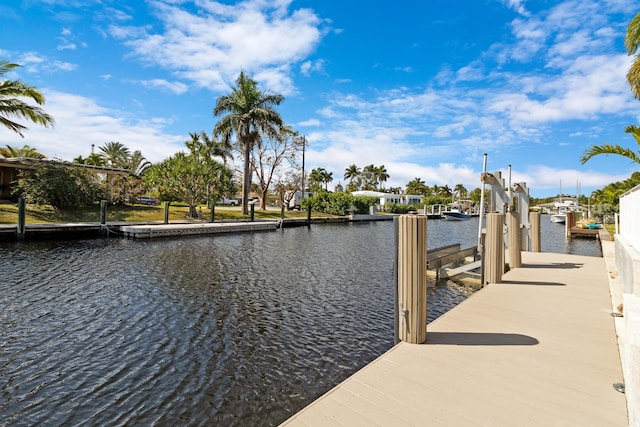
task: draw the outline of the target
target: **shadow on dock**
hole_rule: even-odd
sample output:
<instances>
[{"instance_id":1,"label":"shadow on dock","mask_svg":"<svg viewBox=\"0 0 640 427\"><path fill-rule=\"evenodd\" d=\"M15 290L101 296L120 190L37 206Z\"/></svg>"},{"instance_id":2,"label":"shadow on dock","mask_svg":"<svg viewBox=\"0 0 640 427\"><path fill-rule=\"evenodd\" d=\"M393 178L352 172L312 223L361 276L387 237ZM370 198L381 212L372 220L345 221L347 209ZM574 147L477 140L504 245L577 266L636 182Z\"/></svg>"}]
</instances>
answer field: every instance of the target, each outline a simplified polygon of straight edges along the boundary
<instances>
[{"instance_id":1,"label":"shadow on dock","mask_svg":"<svg viewBox=\"0 0 640 427\"><path fill-rule=\"evenodd\" d=\"M535 345L540 344L538 340L528 335L508 333L494 333L462 332L429 332L427 338L425 345L450 345L473 346L500 346L523 345Z\"/></svg>"}]
</instances>

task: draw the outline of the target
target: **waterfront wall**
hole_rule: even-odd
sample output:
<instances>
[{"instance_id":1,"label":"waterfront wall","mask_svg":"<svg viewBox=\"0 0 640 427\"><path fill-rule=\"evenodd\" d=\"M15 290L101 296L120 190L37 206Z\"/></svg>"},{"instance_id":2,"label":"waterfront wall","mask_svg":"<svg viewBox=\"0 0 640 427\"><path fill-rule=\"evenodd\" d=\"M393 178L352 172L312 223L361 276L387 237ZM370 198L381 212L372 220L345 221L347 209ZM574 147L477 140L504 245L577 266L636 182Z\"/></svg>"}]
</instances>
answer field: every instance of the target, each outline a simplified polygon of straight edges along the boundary
<instances>
[{"instance_id":1,"label":"waterfront wall","mask_svg":"<svg viewBox=\"0 0 640 427\"><path fill-rule=\"evenodd\" d=\"M621 342L621 358L624 372L627 404L629 415L629 425L640 425L640 185L620 197L620 233L615 235L615 258L620 282L623 286L623 307L625 336L619 338Z\"/></svg>"}]
</instances>

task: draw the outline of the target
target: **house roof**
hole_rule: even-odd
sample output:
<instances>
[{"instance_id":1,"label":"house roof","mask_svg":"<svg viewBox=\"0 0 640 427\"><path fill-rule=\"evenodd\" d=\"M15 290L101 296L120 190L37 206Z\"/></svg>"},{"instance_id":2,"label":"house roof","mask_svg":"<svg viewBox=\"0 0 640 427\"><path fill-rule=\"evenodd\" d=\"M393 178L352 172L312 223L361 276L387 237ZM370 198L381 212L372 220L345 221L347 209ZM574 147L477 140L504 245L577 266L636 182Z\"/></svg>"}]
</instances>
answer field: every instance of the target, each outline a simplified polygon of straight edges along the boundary
<instances>
[{"instance_id":1,"label":"house roof","mask_svg":"<svg viewBox=\"0 0 640 427\"><path fill-rule=\"evenodd\" d=\"M45 164L55 164L70 167L77 167L91 169L108 174L123 175L123 176L130 175L131 171L127 169L82 164L63 161L43 159L19 157L6 158L0 155L0 167L16 169L34 169Z\"/></svg>"}]
</instances>

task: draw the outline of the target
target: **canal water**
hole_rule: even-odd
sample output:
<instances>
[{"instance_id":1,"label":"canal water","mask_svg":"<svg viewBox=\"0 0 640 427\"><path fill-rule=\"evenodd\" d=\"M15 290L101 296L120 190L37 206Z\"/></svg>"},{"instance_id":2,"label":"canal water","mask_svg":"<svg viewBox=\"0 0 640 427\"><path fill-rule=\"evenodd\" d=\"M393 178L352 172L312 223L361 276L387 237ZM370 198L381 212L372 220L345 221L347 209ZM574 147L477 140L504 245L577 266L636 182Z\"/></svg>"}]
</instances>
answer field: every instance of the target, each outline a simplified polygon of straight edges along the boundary
<instances>
[{"instance_id":1,"label":"canal water","mask_svg":"<svg viewBox=\"0 0 640 427\"><path fill-rule=\"evenodd\" d=\"M116 239L0 243L0 417L0 426L25 425L225 425L277 425L393 346L393 290L392 259L394 236L391 221L345 225L322 225L271 232L148 241ZM463 248L476 245L478 224L475 219L463 222L429 221L428 248L461 242ZM600 256L599 244L592 240L564 241L563 227L543 221L542 250ZM429 289L429 322L469 296L473 290L451 283Z\"/></svg>"}]
</instances>

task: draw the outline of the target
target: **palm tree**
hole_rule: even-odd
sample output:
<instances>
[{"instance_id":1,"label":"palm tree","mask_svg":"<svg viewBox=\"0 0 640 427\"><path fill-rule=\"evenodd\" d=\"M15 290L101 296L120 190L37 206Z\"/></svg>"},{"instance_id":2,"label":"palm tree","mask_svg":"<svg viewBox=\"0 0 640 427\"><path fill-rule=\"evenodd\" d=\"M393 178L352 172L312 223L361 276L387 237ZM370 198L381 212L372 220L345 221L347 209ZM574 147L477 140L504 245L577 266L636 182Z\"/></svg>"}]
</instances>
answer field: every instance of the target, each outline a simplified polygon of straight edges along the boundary
<instances>
[{"instance_id":1,"label":"palm tree","mask_svg":"<svg viewBox=\"0 0 640 427\"><path fill-rule=\"evenodd\" d=\"M457 195L458 199L463 199L467 197L468 193L467 189L465 188L463 184L457 184L454 189L454 194Z\"/></svg>"},{"instance_id":2,"label":"palm tree","mask_svg":"<svg viewBox=\"0 0 640 427\"><path fill-rule=\"evenodd\" d=\"M585 151L580 159L581 164L584 164L593 157L600 154L606 154L604 155L614 154L629 158L631 161L640 165L640 127L630 125L625 128L625 133L631 134L639 145L638 153L633 152L631 149L622 147L619 145L606 144L602 145L593 145Z\"/></svg>"},{"instance_id":3,"label":"palm tree","mask_svg":"<svg viewBox=\"0 0 640 427\"><path fill-rule=\"evenodd\" d=\"M640 13L638 13L631 21L627 28L625 39L625 45L628 55L635 55L640 44ZM640 56L637 54L627 74L627 79L636 98L640 100Z\"/></svg>"},{"instance_id":4,"label":"palm tree","mask_svg":"<svg viewBox=\"0 0 640 427\"><path fill-rule=\"evenodd\" d=\"M114 167L125 167L127 162L130 155L129 149L120 142L115 142L111 141L98 148L102 152L101 156L104 158L106 165Z\"/></svg>"},{"instance_id":5,"label":"palm tree","mask_svg":"<svg viewBox=\"0 0 640 427\"><path fill-rule=\"evenodd\" d=\"M6 148L0 148L0 155L6 158L16 158L20 157L41 159L45 159L47 157L35 149L27 145L25 145L21 148L6 145Z\"/></svg>"},{"instance_id":6,"label":"palm tree","mask_svg":"<svg viewBox=\"0 0 640 427\"><path fill-rule=\"evenodd\" d=\"M344 178L345 180L349 179L349 182L353 182L353 180L358 178L361 173L360 169L357 165L353 164L345 168Z\"/></svg>"},{"instance_id":7,"label":"palm tree","mask_svg":"<svg viewBox=\"0 0 640 427\"><path fill-rule=\"evenodd\" d=\"M214 137L221 136L224 144L230 144L231 138L235 132L239 146L243 153L243 215L248 214L248 204L249 190L251 183L250 164L250 157L254 147L261 143L261 133L271 137L277 137L283 125L283 121L280 115L274 108L284 100L283 96L279 94L262 92L255 81L241 72L236 81L236 87L232 88L231 94L219 97L213 112L213 116L219 116L226 113L216 124L213 130Z\"/></svg>"},{"instance_id":8,"label":"palm tree","mask_svg":"<svg viewBox=\"0 0 640 427\"><path fill-rule=\"evenodd\" d=\"M325 184L325 191L328 192L328 183L333 181L333 173L325 170L322 171L324 171L322 175L322 180Z\"/></svg>"},{"instance_id":9,"label":"palm tree","mask_svg":"<svg viewBox=\"0 0 640 427\"><path fill-rule=\"evenodd\" d=\"M184 142L191 152L195 154L194 150L203 151L198 154L211 158L218 157L222 158L224 164L226 165L227 159L232 157L232 145L228 142L218 142L212 139L211 140L204 130L199 133L189 133L191 140Z\"/></svg>"},{"instance_id":10,"label":"palm tree","mask_svg":"<svg viewBox=\"0 0 640 427\"><path fill-rule=\"evenodd\" d=\"M418 195L425 194L427 186L425 182L420 177L416 177L406 185L406 191L405 189L406 194L414 195Z\"/></svg>"},{"instance_id":11,"label":"palm tree","mask_svg":"<svg viewBox=\"0 0 640 427\"><path fill-rule=\"evenodd\" d=\"M322 190L322 185L325 181L325 179L327 172L324 168L319 167L312 170L309 175L310 184L310 188L314 190Z\"/></svg>"},{"instance_id":12,"label":"palm tree","mask_svg":"<svg viewBox=\"0 0 640 427\"><path fill-rule=\"evenodd\" d=\"M126 168L129 169L134 176L138 177L142 176L147 169L152 165L142 154L140 150L136 150L128 157Z\"/></svg>"},{"instance_id":13,"label":"palm tree","mask_svg":"<svg viewBox=\"0 0 640 427\"><path fill-rule=\"evenodd\" d=\"M40 107L28 104L17 98L29 98L34 101L39 105L44 105L45 99L41 92L36 88L25 84L18 80L2 80L2 76L20 65L4 61L0 61L0 124L17 133L24 138L24 135L20 132L27 129L26 126L20 124L9 119L9 117L16 117L30 120L34 123L47 127L55 124L54 118L43 111Z\"/></svg>"},{"instance_id":14,"label":"palm tree","mask_svg":"<svg viewBox=\"0 0 640 427\"><path fill-rule=\"evenodd\" d=\"M381 184L382 182L386 182L387 180L390 176L387 172L387 171L384 165L379 165L375 170L375 177L377 182Z\"/></svg>"}]
</instances>

